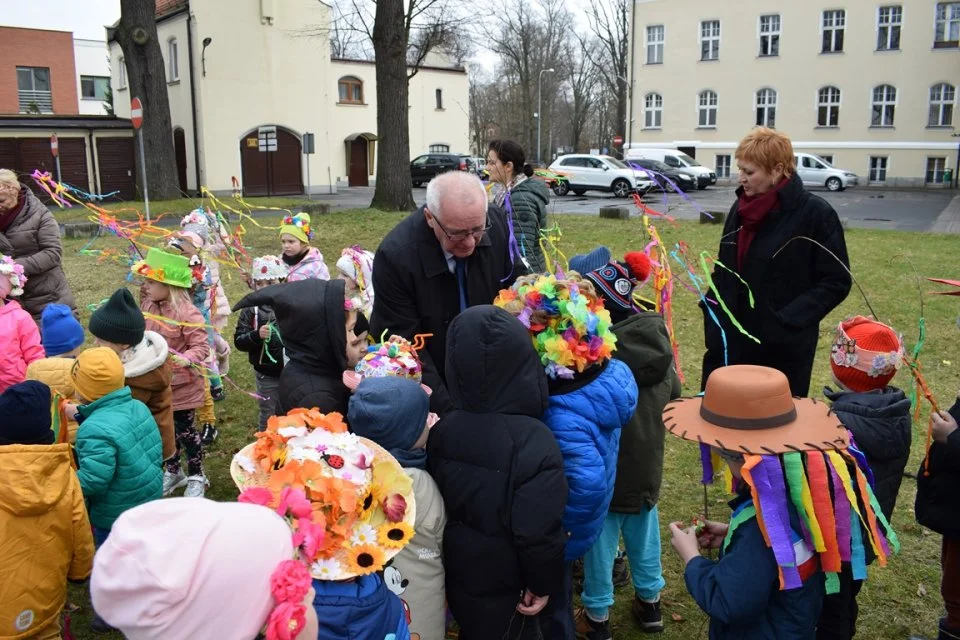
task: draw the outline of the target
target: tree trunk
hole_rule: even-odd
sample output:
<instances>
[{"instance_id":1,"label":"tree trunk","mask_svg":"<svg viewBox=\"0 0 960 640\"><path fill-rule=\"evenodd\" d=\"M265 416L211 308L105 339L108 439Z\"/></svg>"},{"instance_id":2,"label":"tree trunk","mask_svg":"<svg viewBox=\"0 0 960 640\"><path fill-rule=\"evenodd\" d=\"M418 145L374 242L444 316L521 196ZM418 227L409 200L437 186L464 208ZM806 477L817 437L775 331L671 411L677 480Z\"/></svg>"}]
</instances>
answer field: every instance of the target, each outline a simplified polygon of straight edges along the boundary
<instances>
[{"instance_id":1,"label":"tree trunk","mask_svg":"<svg viewBox=\"0 0 960 640\"><path fill-rule=\"evenodd\" d=\"M373 37L376 65L377 99L377 131L379 140L377 157L376 186L371 208L392 211L410 211L416 207L412 194L412 181L409 169L410 158L408 99L408 79L406 65L406 57L409 35L405 28L404 0L377 0Z\"/></svg>"},{"instance_id":2,"label":"tree trunk","mask_svg":"<svg viewBox=\"0 0 960 640\"><path fill-rule=\"evenodd\" d=\"M115 32L115 37L123 52L129 89L129 98L139 97L143 105L142 139L145 146L144 153L146 164L147 183L151 199L171 199L181 197L178 181L166 80L166 71L157 32L155 17L156 0L120 0L121 18ZM139 170L137 178L141 183Z\"/></svg>"}]
</instances>

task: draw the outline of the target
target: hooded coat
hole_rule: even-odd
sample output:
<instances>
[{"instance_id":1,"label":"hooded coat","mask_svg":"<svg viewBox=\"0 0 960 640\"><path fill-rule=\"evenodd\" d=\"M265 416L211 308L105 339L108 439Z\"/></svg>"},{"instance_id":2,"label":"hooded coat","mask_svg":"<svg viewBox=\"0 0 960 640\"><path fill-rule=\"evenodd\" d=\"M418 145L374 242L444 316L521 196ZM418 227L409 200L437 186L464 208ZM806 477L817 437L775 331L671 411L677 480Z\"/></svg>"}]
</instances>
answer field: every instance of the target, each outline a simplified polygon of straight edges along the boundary
<instances>
[{"instance_id":1,"label":"hooded coat","mask_svg":"<svg viewBox=\"0 0 960 640\"><path fill-rule=\"evenodd\" d=\"M357 577L355 581L345 582L312 580L312 585L315 590L313 605L320 623L317 640L410 640L410 633L400 600L388 590L380 573Z\"/></svg>"},{"instance_id":2,"label":"hooded coat","mask_svg":"<svg viewBox=\"0 0 960 640\"><path fill-rule=\"evenodd\" d=\"M529 263L531 272L536 273L543 273L547 271L546 261L540 245L540 231L546 224L546 209L550 201L550 193L545 183L540 179L527 178L514 186L510 191L510 200L514 218L515 232L523 254Z\"/></svg>"},{"instance_id":3,"label":"hooded coat","mask_svg":"<svg viewBox=\"0 0 960 640\"><path fill-rule=\"evenodd\" d=\"M916 518L920 524L948 538L955 540L960 539L960 479L960 428L951 433L946 443L933 442L928 454L929 464L922 462L917 474L917 491L915 505ZM960 423L960 397L948 411Z\"/></svg>"},{"instance_id":4,"label":"hooded coat","mask_svg":"<svg viewBox=\"0 0 960 640\"><path fill-rule=\"evenodd\" d=\"M143 340L138 344L124 351L120 356L124 367L125 383L130 388L132 397L144 403L150 411L160 431L164 461L176 454L176 446L173 421L172 370L168 360L168 345L161 335L152 331L145 331Z\"/></svg>"},{"instance_id":5,"label":"hooded coat","mask_svg":"<svg viewBox=\"0 0 960 640\"><path fill-rule=\"evenodd\" d=\"M32 362L43 359L45 355L38 327L17 300L7 300L0 308L0 392L13 385L25 380L27 368Z\"/></svg>"},{"instance_id":6,"label":"hooded coat","mask_svg":"<svg viewBox=\"0 0 960 640\"><path fill-rule=\"evenodd\" d=\"M176 307L168 301L158 303L144 297L141 301L141 310L145 313L169 318L183 324L171 324L146 317L146 329L157 334L165 341L167 348L193 363L203 364L207 362L211 352L206 331L201 325L206 323L200 311L190 303ZM192 367L173 364L171 368L172 375L171 381L173 411L196 409L204 405L204 389L207 383L199 371Z\"/></svg>"},{"instance_id":7,"label":"hooded coat","mask_svg":"<svg viewBox=\"0 0 960 640\"><path fill-rule=\"evenodd\" d=\"M638 514L645 508L651 509L657 504L662 480L665 431L662 419L663 409L667 403L681 395L681 384L675 368L670 339L662 316L655 312L645 310L613 326L612 330L617 338L617 347L613 357L628 366L638 387L638 400L636 410L621 432L614 493L610 505L610 512Z\"/></svg>"},{"instance_id":8,"label":"hooded coat","mask_svg":"<svg viewBox=\"0 0 960 640\"><path fill-rule=\"evenodd\" d=\"M902 480L904 470L908 462L912 439L911 403L902 390L894 387L887 388L866 393L845 392L824 388L824 394L832 403L832 411L853 435L858 448L864 453L874 478L874 493L887 520L891 520Z\"/></svg>"},{"instance_id":9,"label":"hooded coat","mask_svg":"<svg viewBox=\"0 0 960 640\"><path fill-rule=\"evenodd\" d=\"M21 186L22 209L4 233L0 233L0 253L11 257L23 267L27 279L20 301L39 327L43 309L48 303L64 303L76 312L74 299L62 266L62 248L59 225L51 212L26 186Z\"/></svg>"},{"instance_id":10,"label":"hooded coat","mask_svg":"<svg viewBox=\"0 0 960 640\"><path fill-rule=\"evenodd\" d=\"M547 379L524 326L503 309L485 305L469 309L452 322L447 338L446 363L448 386L454 409L432 429L428 444L428 465L445 500L448 521L444 534L444 557L447 599L460 628L461 640L537 637L535 619L521 617L515 610L524 589L539 595L550 595L563 582L565 537L561 523L567 492L561 453L553 437L540 418L548 403ZM532 635L517 635L523 628Z\"/></svg>"},{"instance_id":11,"label":"hooded coat","mask_svg":"<svg viewBox=\"0 0 960 640\"><path fill-rule=\"evenodd\" d=\"M350 392L342 381L343 372L347 369L346 350L346 327L344 285L342 280L325 280L310 279L270 286L247 295L234 306L234 311L248 307L268 305L273 309L288 360L280 376L280 405L283 412L299 407L310 408L317 407L322 413L338 412L346 416Z\"/></svg>"},{"instance_id":12,"label":"hooded coat","mask_svg":"<svg viewBox=\"0 0 960 640\"><path fill-rule=\"evenodd\" d=\"M324 261L322 253L316 247L310 247L302 259L295 264L291 265L287 265L289 268L287 278L287 282L291 282L312 279L329 280L329 271Z\"/></svg>"}]
</instances>

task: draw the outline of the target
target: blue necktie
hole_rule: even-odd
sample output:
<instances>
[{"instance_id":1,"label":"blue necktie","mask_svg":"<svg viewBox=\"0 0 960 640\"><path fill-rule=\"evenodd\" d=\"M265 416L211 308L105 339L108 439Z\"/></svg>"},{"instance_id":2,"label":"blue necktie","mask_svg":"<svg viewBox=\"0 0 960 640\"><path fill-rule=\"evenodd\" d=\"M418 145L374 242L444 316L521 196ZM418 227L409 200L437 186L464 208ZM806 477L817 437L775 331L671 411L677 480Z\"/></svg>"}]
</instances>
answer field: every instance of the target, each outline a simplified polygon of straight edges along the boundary
<instances>
[{"instance_id":1,"label":"blue necktie","mask_svg":"<svg viewBox=\"0 0 960 640\"><path fill-rule=\"evenodd\" d=\"M460 306L460 311L463 312L467 307L467 294L466 271L466 265L464 259L459 258L455 258L455 274L458 282Z\"/></svg>"}]
</instances>

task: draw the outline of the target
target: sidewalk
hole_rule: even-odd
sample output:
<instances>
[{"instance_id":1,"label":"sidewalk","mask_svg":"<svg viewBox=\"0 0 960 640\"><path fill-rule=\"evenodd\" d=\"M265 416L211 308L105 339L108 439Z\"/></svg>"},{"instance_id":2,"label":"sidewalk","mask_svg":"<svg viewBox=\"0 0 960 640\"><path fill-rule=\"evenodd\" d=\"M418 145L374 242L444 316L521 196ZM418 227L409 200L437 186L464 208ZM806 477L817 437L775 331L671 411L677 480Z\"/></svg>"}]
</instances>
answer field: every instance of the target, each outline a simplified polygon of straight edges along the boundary
<instances>
[{"instance_id":1,"label":"sidewalk","mask_svg":"<svg viewBox=\"0 0 960 640\"><path fill-rule=\"evenodd\" d=\"M960 234L960 195L953 197L950 203L941 213L936 220L930 231L937 233L951 233Z\"/></svg>"}]
</instances>

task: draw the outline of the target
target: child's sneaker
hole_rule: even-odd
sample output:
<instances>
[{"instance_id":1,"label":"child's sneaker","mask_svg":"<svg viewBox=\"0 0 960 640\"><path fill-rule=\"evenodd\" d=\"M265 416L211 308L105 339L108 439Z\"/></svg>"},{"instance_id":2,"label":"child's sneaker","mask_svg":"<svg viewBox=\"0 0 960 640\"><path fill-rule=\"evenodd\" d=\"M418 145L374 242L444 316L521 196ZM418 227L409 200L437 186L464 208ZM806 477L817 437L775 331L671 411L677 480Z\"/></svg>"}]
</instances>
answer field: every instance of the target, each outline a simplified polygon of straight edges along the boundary
<instances>
[{"instance_id":1,"label":"child's sneaker","mask_svg":"<svg viewBox=\"0 0 960 640\"><path fill-rule=\"evenodd\" d=\"M175 490L187 484L187 478L181 470L178 470L175 474L165 470L163 477L163 486L162 495L165 497L169 496Z\"/></svg>"},{"instance_id":2,"label":"child's sneaker","mask_svg":"<svg viewBox=\"0 0 960 640\"><path fill-rule=\"evenodd\" d=\"M661 604L659 596L655 602L646 602L636 596L635 597L632 608L633 615L641 625L641 630L646 633L660 633L664 631L664 626L661 611Z\"/></svg>"},{"instance_id":3,"label":"child's sneaker","mask_svg":"<svg viewBox=\"0 0 960 640\"><path fill-rule=\"evenodd\" d=\"M598 622L591 619L587 614L585 609L581 607L576 610L575 615L575 632L578 640L612 640L609 624L609 620Z\"/></svg>"},{"instance_id":4,"label":"child's sneaker","mask_svg":"<svg viewBox=\"0 0 960 640\"><path fill-rule=\"evenodd\" d=\"M184 493L184 497L204 497L206 488L208 488L210 483L209 482L205 475L191 475L186 480L187 487Z\"/></svg>"},{"instance_id":5,"label":"child's sneaker","mask_svg":"<svg viewBox=\"0 0 960 640\"><path fill-rule=\"evenodd\" d=\"M210 445L215 441L219 434L218 430L215 425L206 422L202 427L202 433L201 440L204 445Z\"/></svg>"},{"instance_id":6,"label":"child's sneaker","mask_svg":"<svg viewBox=\"0 0 960 640\"><path fill-rule=\"evenodd\" d=\"M225 388L221 385L217 386L211 386L211 395L212 399L216 402L222 401L226 399L226 395Z\"/></svg>"},{"instance_id":7,"label":"child's sneaker","mask_svg":"<svg viewBox=\"0 0 960 640\"><path fill-rule=\"evenodd\" d=\"M630 573L625 556L619 552L616 558L615 557L612 573L612 581L615 588L624 587L630 583Z\"/></svg>"}]
</instances>

